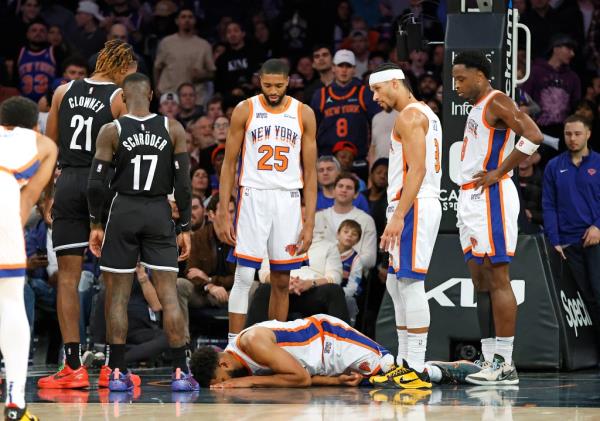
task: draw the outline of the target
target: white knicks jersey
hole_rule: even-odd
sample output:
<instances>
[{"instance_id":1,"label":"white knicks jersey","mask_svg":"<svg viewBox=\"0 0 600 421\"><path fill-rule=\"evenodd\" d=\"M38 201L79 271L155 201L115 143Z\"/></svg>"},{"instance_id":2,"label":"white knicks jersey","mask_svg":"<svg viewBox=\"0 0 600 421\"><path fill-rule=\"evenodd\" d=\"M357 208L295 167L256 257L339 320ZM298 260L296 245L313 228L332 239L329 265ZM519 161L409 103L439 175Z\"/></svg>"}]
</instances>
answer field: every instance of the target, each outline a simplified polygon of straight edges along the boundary
<instances>
[{"instance_id":1,"label":"white knicks jersey","mask_svg":"<svg viewBox=\"0 0 600 421\"><path fill-rule=\"evenodd\" d=\"M303 188L301 152L301 141L303 132L302 119L302 103L291 97L287 96L282 100L288 102L282 112L275 113L267 110L264 96L260 94L247 100L250 108L250 113L246 126L241 155L239 185L259 189L272 189L293 190Z\"/></svg>"},{"instance_id":2,"label":"white knicks jersey","mask_svg":"<svg viewBox=\"0 0 600 421\"><path fill-rule=\"evenodd\" d=\"M20 190L36 172L40 163L38 159L36 133L31 130L20 128L7 130L0 125L0 194L2 198L2 206L0 206L0 277L25 276L26 259L24 237L21 223L20 204Z\"/></svg>"},{"instance_id":3,"label":"white knicks jersey","mask_svg":"<svg viewBox=\"0 0 600 421\"><path fill-rule=\"evenodd\" d=\"M515 133L509 129L499 129L491 127L485 119L485 115L487 107L494 96L502 93L497 90L493 90L476 104L471 109L465 126L463 143L461 153L460 169L458 177L458 184L462 186L471 182L476 174L482 171L489 171L498 168L514 148ZM507 174L512 178L512 171Z\"/></svg>"},{"instance_id":4,"label":"white knicks jersey","mask_svg":"<svg viewBox=\"0 0 600 421\"><path fill-rule=\"evenodd\" d=\"M410 104L405 108L415 108L424 114L427 118L429 122L427 132L425 136L426 151L425 156L426 173L419 191L416 198L439 198L442 172L441 167L442 141L442 128L440 120L434 112L425 103L419 102ZM408 168L405 159L401 140L397 137L392 128L391 137L391 142L389 158L388 183L387 197L389 203L400 199L401 194Z\"/></svg>"}]
</instances>

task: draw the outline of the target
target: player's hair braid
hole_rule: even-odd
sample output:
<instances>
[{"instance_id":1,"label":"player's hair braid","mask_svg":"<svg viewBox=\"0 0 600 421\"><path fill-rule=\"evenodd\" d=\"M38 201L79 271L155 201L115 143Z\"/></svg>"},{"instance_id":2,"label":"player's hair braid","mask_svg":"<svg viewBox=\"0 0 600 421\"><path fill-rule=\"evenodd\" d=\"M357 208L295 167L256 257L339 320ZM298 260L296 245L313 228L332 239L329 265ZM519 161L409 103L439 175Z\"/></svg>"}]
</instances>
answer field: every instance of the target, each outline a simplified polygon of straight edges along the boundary
<instances>
[{"instance_id":1,"label":"player's hair braid","mask_svg":"<svg viewBox=\"0 0 600 421\"><path fill-rule=\"evenodd\" d=\"M111 76L115 74L123 68L128 68L132 63L136 61L132 46L120 40L115 39L106 42L103 49L99 52L94 73L96 74L101 73Z\"/></svg>"}]
</instances>

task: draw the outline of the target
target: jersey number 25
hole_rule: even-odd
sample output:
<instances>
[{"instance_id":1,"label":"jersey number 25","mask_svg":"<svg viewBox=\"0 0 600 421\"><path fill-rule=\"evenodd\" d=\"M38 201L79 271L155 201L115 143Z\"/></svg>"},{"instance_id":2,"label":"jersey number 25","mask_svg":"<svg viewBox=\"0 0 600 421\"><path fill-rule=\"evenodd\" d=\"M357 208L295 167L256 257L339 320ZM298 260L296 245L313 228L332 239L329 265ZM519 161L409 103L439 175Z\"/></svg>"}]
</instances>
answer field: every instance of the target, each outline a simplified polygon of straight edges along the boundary
<instances>
[{"instance_id":1,"label":"jersey number 25","mask_svg":"<svg viewBox=\"0 0 600 421\"><path fill-rule=\"evenodd\" d=\"M274 169L280 172L285 171L288 167L288 159L287 154L290 150L289 146L277 146L273 147L269 145L263 145L258 148L258 152L262 155L258 162L258 170L270 171ZM270 163L271 159L274 155L273 164Z\"/></svg>"}]
</instances>

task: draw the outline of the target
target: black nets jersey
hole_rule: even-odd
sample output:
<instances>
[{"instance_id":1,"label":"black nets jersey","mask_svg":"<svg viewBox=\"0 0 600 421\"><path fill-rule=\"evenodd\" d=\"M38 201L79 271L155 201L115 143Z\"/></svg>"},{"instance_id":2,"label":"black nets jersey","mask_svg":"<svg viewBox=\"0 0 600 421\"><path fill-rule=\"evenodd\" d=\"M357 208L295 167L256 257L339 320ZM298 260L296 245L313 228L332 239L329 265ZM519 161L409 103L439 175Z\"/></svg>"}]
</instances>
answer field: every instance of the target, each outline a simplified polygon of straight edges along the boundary
<instances>
[{"instance_id":1,"label":"black nets jersey","mask_svg":"<svg viewBox=\"0 0 600 421\"><path fill-rule=\"evenodd\" d=\"M111 189L119 193L128 195L151 196L167 195L172 193L174 184L173 158L174 154L174 146L168 130L168 118L162 115L150 114L144 117L139 117L128 114L115 121L119 134L119 141L116 153L114 158L115 174L111 182Z\"/></svg>"},{"instance_id":2,"label":"black nets jersey","mask_svg":"<svg viewBox=\"0 0 600 421\"><path fill-rule=\"evenodd\" d=\"M60 168L69 167L90 167L95 153L95 144L100 128L114 119L111 109L112 100L121 90L117 85L111 82L95 81L87 78L70 82L66 92L59 107L59 119L58 123L59 135L59 164Z\"/></svg>"}]
</instances>

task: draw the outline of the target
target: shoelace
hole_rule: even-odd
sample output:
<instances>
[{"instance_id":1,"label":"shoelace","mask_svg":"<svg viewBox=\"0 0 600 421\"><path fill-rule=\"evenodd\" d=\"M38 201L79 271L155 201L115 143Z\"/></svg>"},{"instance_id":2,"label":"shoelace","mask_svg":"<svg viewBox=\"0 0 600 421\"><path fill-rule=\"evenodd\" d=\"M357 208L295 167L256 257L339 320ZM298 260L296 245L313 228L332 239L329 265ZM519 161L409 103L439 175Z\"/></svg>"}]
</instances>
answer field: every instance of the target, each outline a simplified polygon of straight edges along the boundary
<instances>
[{"instance_id":1,"label":"shoelace","mask_svg":"<svg viewBox=\"0 0 600 421\"><path fill-rule=\"evenodd\" d=\"M402 366L400 366L389 372L386 375L386 377L391 378L396 377L400 375L408 373L410 370Z\"/></svg>"}]
</instances>

